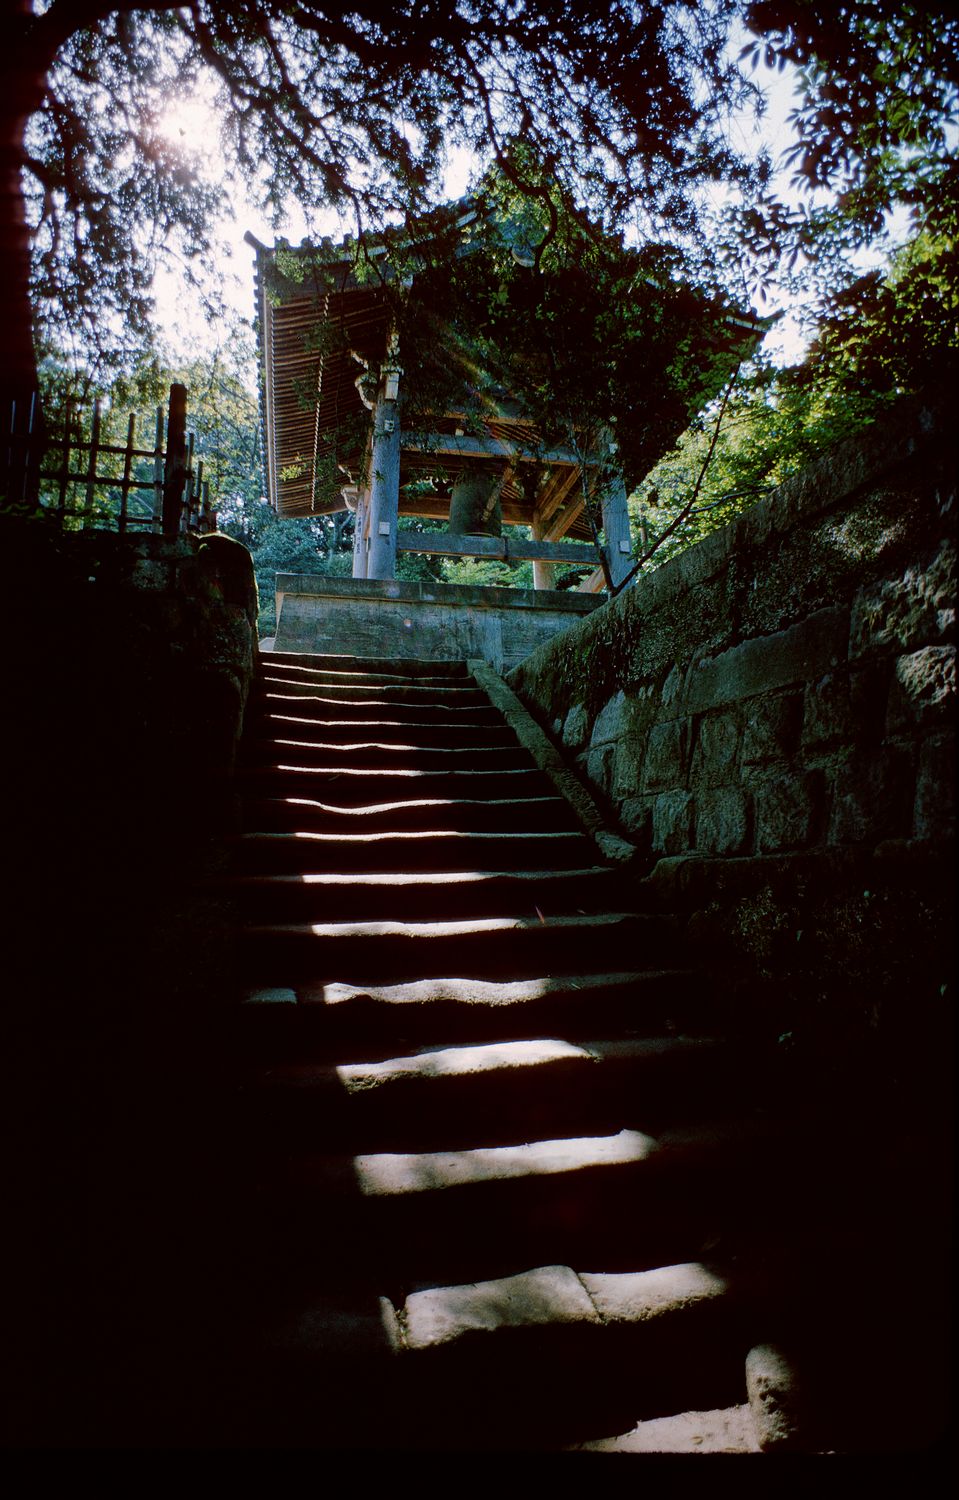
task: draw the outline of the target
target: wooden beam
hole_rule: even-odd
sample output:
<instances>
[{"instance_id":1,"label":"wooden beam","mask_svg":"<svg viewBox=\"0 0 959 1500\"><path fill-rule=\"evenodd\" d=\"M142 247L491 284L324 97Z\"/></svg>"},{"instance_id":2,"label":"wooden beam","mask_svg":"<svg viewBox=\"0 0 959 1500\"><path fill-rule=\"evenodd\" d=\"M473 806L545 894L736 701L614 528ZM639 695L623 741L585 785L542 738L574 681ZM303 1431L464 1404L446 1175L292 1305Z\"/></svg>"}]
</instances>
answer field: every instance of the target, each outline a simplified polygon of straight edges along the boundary
<instances>
[{"instance_id":1,"label":"wooden beam","mask_svg":"<svg viewBox=\"0 0 959 1500\"><path fill-rule=\"evenodd\" d=\"M583 511L584 504L579 471L567 471L558 477L541 498L537 506L539 521L544 539L559 540L579 518Z\"/></svg>"},{"instance_id":2,"label":"wooden beam","mask_svg":"<svg viewBox=\"0 0 959 1500\"><path fill-rule=\"evenodd\" d=\"M572 525L582 516L584 509L584 501L581 493L567 502L554 516L549 525L544 528L543 535L546 540L557 541L564 536Z\"/></svg>"},{"instance_id":3,"label":"wooden beam","mask_svg":"<svg viewBox=\"0 0 959 1500\"><path fill-rule=\"evenodd\" d=\"M428 453L439 457L521 459L578 467L578 458L572 450L561 448L540 450L515 443L508 443L495 438L470 435L433 434L411 431L402 435L402 451Z\"/></svg>"},{"instance_id":4,"label":"wooden beam","mask_svg":"<svg viewBox=\"0 0 959 1500\"><path fill-rule=\"evenodd\" d=\"M594 594L603 592L605 588L605 578L601 566L577 585L577 591Z\"/></svg>"},{"instance_id":5,"label":"wooden beam","mask_svg":"<svg viewBox=\"0 0 959 1500\"><path fill-rule=\"evenodd\" d=\"M592 545L583 543L555 543L476 535L456 536L443 532L403 533L398 536L397 550L401 552L468 557L490 558L504 562L537 561L557 563L590 564L595 561L595 550Z\"/></svg>"},{"instance_id":6,"label":"wooden beam","mask_svg":"<svg viewBox=\"0 0 959 1500\"><path fill-rule=\"evenodd\" d=\"M430 499L419 497L406 499L401 490L399 510L400 515L433 520L447 524L449 517L449 499L440 496ZM530 525L530 509L528 505L513 504L505 499L502 503L503 522L507 525Z\"/></svg>"}]
</instances>

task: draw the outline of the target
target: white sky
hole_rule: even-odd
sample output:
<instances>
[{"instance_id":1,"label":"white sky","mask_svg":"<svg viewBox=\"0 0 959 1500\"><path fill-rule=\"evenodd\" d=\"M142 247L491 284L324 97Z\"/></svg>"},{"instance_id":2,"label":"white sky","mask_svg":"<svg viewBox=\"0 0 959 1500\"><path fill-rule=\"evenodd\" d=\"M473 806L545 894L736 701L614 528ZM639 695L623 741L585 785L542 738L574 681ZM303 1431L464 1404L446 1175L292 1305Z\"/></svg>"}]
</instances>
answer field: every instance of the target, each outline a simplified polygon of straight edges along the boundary
<instances>
[{"instance_id":1,"label":"white sky","mask_svg":"<svg viewBox=\"0 0 959 1500\"><path fill-rule=\"evenodd\" d=\"M162 335L176 356L216 346L217 332L206 327L197 294L184 285L182 277L171 270L159 274L156 285L158 321ZM230 258L223 267L226 277L225 294L230 305L247 321L254 312L253 253L242 237L248 229L266 244L274 243L274 231L249 202L237 202L235 218L225 220L220 227ZM731 132L734 147L757 151L765 144L775 164L791 138L786 119L794 103L791 70L780 73L761 66L754 77L767 93L767 113L760 123L747 116L733 121ZM194 156L199 170L214 177L223 171L215 112L209 99L197 95L167 112L168 132L174 140L181 139ZM765 350L781 365L800 360L806 344L799 324L797 303L773 292L766 302L756 301L756 310L764 314L782 311L782 317L766 337ZM332 214L320 215L309 225L295 203L290 205L289 217L278 232L292 243L321 234L338 235L350 227ZM472 153L452 151L447 178L447 191L450 199L462 195L477 161ZM783 198L795 201L796 195L790 189L787 174L780 172L773 185ZM717 201L721 201L722 189L717 187Z\"/></svg>"}]
</instances>

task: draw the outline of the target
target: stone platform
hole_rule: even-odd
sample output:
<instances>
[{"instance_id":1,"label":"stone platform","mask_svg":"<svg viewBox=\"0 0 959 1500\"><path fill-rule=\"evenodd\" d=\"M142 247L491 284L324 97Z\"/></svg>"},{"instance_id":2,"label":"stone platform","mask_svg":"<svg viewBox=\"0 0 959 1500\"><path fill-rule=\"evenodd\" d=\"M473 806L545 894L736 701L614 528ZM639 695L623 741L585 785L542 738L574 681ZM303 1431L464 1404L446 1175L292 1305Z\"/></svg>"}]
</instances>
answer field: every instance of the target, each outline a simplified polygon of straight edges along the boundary
<instances>
[{"instance_id":1,"label":"stone platform","mask_svg":"<svg viewBox=\"0 0 959 1500\"><path fill-rule=\"evenodd\" d=\"M285 651L429 659L482 659L500 672L511 670L534 651L605 602L602 597L573 591L520 589L336 578L312 575L278 574L276 581L277 627L274 650Z\"/></svg>"}]
</instances>

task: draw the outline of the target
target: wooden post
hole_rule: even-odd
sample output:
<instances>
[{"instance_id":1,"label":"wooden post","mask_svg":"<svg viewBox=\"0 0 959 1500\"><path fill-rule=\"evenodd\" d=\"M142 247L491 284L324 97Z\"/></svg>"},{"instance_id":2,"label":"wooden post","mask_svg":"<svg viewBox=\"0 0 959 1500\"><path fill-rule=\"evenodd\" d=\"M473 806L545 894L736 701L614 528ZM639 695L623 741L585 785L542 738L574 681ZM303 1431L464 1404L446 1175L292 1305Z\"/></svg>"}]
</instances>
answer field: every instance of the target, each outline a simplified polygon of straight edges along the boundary
<instances>
[{"instance_id":1,"label":"wooden post","mask_svg":"<svg viewBox=\"0 0 959 1500\"><path fill-rule=\"evenodd\" d=\"M606 536L606 553L611 581L614 586L622 582L632 567L632 548L630 526L625 485L620 474L614 473L603 485L600 494L603 525Z\"/></svg>"},{"instance_id":2,"label":"wooden post","mask_svg":"<svg viewBox=\"0 0 959 1500\"><path fill-rule=\"evenodd\" d=\"M355 522L354 531L352 574L354 578L366 578L368 560L366 530L369 502L369 492L348 485L342 492L349 508L354 512Z\"/></svg>"},{"instance_id":3,"label":"wooden post","mask_svg":"<svg viewBox=\"0 0 959 1500\"><path fill-rule=\"evenodd\" d=\"M187 479L186 456L186 387L181 384L172 384L170 390L166 453L163 478L162 528L164 535L175 536L180 528L185 484Z\"/></svg>"},{"instance_id":4,"label":"wooden post","mask_svg":"<svg viewBox=\"0 0 959 1500\"><path fill-rule=\"evenodd\" d=\"M533 570L534 590L553 589L555 585L555 563L539 560L533 560ZM531 528L532 540L537 541L544 540L544 527L538 513L534 511Z\"/></svg>"},{"instance_id":5,"label":"wooden post","mask_svg":"<svg viewBox=\"0 0 959 1500\"><path fill-rule=\"evenodd\" d=\"M373 437L370 464L370 531L367 576L372 579L390 580L396 577L396 549L399 506L400 458L400 423L398 405L398 384L401 371L395 359L395 341L391 347L373 413Z\"/></svg>"},{"instance_id":6,"label":"wooden post","mask_svg":"<svg viewBox=\"0 0 959 1500\"><path fill-rule=\"evenodd\" d=\"M3 383L5 394L0 399L0 498L11 511L31 511L40 504L41 462L44 452L46 427L38 393L34 391L27 392L16 380L8 380Z\"/></svg>"}]
</instances>

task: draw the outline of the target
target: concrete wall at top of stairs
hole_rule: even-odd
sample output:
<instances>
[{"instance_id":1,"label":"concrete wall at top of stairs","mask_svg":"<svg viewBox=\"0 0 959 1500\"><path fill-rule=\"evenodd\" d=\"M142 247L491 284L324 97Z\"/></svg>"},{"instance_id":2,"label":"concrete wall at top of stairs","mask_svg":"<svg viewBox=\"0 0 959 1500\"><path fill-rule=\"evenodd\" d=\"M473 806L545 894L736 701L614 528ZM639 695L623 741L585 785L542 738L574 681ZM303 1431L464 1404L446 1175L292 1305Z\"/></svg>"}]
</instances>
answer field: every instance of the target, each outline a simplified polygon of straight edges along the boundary
<instances>
[{"instance_id":1,"label":"concrete wall at top of stairs","mask_svg":"<svg viewBox=\"0 0 959 1500\"><path fill-rule=\"evenodd\" d=\"M279 573L277 580L277 620L274 650L358 655L383 658L482 659L503 673L600 606L598 597L573 591L519 589L337 578Z\"/></svg>"}]
</instances>

